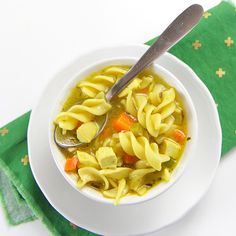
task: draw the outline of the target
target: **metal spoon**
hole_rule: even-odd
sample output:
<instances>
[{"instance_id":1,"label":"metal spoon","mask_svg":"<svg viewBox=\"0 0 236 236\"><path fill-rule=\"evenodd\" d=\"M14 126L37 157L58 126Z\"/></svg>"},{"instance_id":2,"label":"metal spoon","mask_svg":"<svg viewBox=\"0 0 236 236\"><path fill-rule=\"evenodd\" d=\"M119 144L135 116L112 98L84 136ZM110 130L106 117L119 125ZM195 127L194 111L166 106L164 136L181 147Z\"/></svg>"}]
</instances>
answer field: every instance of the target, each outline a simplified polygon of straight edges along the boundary
<instances>
[{"instance_id":1,"label":"metal spoon","mask_svg":"<svg viewBox=\"0 0 236 236\"><path fill-rule=\"evenodd\" d=\"M194 27L199 21L203 13L203 9L201 5L195 4L189 7L180 14L165 30L159 37L157 40L131 68L117 83L113 85L106 95L106 98L108 102L119 93L131 82L133 78L137 75L153 62L153 61L159 57L174 45ZM69 131L63 136L62 131L57 125L54 132L54 139L57 145L63 148L77 147L83 145L76 137L74 132ZM96 121L100 128L95 138L101 133L107 123L108 115L103 115L105 116L98 117Z\"/></svg>"}]
</instances>

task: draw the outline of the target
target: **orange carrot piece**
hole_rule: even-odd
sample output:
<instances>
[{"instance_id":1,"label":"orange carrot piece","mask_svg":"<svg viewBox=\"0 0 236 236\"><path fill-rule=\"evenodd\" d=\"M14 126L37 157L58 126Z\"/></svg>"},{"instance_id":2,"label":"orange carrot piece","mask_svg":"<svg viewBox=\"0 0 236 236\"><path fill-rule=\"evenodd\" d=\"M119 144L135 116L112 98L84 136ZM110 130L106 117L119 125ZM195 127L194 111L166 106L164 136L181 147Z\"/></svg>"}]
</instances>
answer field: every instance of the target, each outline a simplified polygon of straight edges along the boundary
<instances>
[{"instance_id":1,"label":"orange carrot piece","mask_svg":"<svg viewBox=\"0 0 236 236\"><path fill-rule=\"evenodd\" d=\"M147 94L149 90L149 88L147 87L142 89L141 89L136 92L141 93Z\"/></svg>"},{"instance_id":2,"label":"orange carrot piece","mask_svg":"<svg viewBox=\"0 0 236 236\"><path fill-rule=\"evenodd\" d=\"M179 143L183 143L186 137L185 133L181 130L177 129L176 128L173 132L173 136L175 140Z\"/></svg>"},{"instance_id":3,"label":"orange carrot piece","mask_svg":"<svg viewBox=\"0 0 236 236\"><path fill-rule=\"evenodd\" d=\"M135 122L135 120L125 112L121 113L117 119L112 122L112 125L113 129L119 132L122 131L126 131L130 130L131 125Z\"/></svg>"},{"instance_id":4,"label":"orange carrot piece","mask_svg":"<svg viewBox=\"0 0 236 236\"><path fill-rule=\"evenodd\" d=\"M104 140L105 139L110 136L111 133L111 129L107 127L107 128L104 129L100 135L100 139Z\"/></svg>"},{"instance_id":5,"label":"orange carrot piece","mask_svg":"<svg viewBox=\"0 0 236 236\"><path fill-rule=\"evenodd\" d=\"M79 121L78 120L77 128L79 128L83 123Z\"/></svg>"},{"instance_id":6,"label":"orange carrot piece","mask_svg":"<svg viewBox=\"0 0 236 236\"><path fill-rule=\"evenodd\" d=\"M67 158L66 161L64 168L64 169L66 172L70 172L76 170L78 162L78 158L74 156L75 157L69 158Z\"/></svg>"},{"instance_id":7,"label":"orange carrot piece","mask_svg":"<svg viewBox=\"0 0 236 236\"><path fill-rule=\"evenodd\" d=\"M131 156L131 155L126 154L123 156L123 160L125 164L135 164L139 159L135 156Z\"/></svg>"}]
</instances>

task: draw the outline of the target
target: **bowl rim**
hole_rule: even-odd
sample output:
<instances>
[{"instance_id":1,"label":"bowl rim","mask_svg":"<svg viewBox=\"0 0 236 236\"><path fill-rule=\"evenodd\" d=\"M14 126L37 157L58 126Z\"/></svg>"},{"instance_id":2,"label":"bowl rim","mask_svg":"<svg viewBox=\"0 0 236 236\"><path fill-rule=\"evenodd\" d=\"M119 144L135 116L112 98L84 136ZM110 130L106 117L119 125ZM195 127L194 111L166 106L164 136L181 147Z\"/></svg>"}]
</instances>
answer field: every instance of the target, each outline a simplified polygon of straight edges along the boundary
<instances>
[{"instance_id":1,"label":"bowl rim","mask_svg":"<svg viewBox=\"0 0 236 236\"><path fill-rule=\"evenodd\" d=\"M128 57L116 58L109 57L105 59L101 59L94 63L82 68L79 72L68 80L68 81L61 89L53 104L52 111L49 120L49 128L48 130L50 150L57 167L63 176L70 185L80 193L89 198L98 202L106 204L113 204L114 199L110 199L106 198L99 192L100 197L95 196L95 194L91 193L95 191L97 196L98 191L94 190L90 187L86 187L82 189L78 189L75 182L69 174L65 172L61 162L60 162L57 154L60 152L54 141L52 137L53 120L56 109L58 114L58 110L57 107L61 107L60 102L65 101L65 99L68 95L68 93L75 85L79 81L84 78L83 74L90 74L98 69L93 69L96 67L104 68L104 66L111 65L113 61L137 61L137 57ZM126 201L130 197L125 197L121 199L119 205L126 205L135 204L147 201L162 194L178 181L183 174L190 160L191 155L188 155L188 158L184 158L184 163L183 158L185 155L185 149L179 162L177 167L173 170L172 178L169 182L165 183L161 183L155 186L148 191L145 195L141 196L135 196L136 200L132 200ZM183 85L174 74L170 72L161 66L154 60L153 66L154 72L158 74L162 73L165 76L160 76L163 81L170 80L174 81L174 85L168 83L176 89L176 83L178 88L178 93L182 92L187 102L184 104L186 109L186 103L191 113L194 123L191 132L192 132L191 136L195 137L191 143L191 144L187 145L192 152L195 148L197 140L197 125L198 123L197 118L196 111L191 98L188 92ZM173 181L173 176L178 169L177 177ZM58 153L56 154L53 150L57 147ZM159 190L161 185L164 185L161 190ZM111 49L116 47L108 47ZM106 65L102 65L105 63Z\"/></svg>"}]
</instances>

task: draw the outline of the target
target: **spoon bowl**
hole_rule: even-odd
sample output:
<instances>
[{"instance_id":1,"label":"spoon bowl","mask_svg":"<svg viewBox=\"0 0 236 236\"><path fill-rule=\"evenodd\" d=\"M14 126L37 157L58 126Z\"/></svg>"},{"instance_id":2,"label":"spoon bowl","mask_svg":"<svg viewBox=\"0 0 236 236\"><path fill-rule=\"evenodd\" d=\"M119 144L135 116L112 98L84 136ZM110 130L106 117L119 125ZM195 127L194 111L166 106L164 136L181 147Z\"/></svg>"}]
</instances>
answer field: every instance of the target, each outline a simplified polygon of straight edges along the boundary
<instances>
[{"instance_id":1,"label":"spoon bowl","mask_svg":"<svg viewBox=\"0 0 236 236\"><path fill-rule=\"evenodd\" d=\"M56 126L54 132L54 140L56 144L62 148L70 148L82 146L87 144L85 143L83 143L78 140L76 136L76 132L74 130L72 131L66 131L64 134L63 131L59 126ZM107 122L108 118L108 114L106 114L102 116L98 116L95 121L99 127L99 130L94 138L95 139L103 130Z\"/></svg>"}]
</instances>

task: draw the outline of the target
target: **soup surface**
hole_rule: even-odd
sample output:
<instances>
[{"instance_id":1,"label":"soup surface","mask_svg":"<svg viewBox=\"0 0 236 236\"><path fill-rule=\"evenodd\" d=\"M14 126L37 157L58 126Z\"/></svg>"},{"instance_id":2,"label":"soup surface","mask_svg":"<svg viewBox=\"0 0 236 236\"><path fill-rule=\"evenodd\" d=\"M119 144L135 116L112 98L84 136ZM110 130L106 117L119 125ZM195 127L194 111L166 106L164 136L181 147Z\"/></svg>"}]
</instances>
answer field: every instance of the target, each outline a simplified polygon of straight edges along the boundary
<instances>
[{"instance_id":1,"label":"soup surface","mask_svg":"<svg viewBox=\"0 0 236 236\"><path fill-rule=\"evenodd\" d=\"M185 110L181 102L180 97L175 89L166 83L150 68L145 70L140 74L117 96L109 104L105 99L105 94L113 84L119 80L128 70L131 66L121 65L113 65L93 73L83 80L79 81L76 87L72 89L60 112L55 119L55 124L61 128L63 135L67 132L72 132L79 141L84 143L82 147L64 149L60 148L66 159L65 166L65 171L70 173L76 176L78 189L87 186L91 187L102 193L104 197L114 199L114 203L118 204L120 199L128 195L133 194L142 196L151 188L157 185L161 182L170 180L172 172L176 167L180 159L187 141L187 126ZM101 134L97 135L99 128L98 123L99 119L103 118L108 113L108 121L104 129Z\"/></svg>"}]
</instances>

